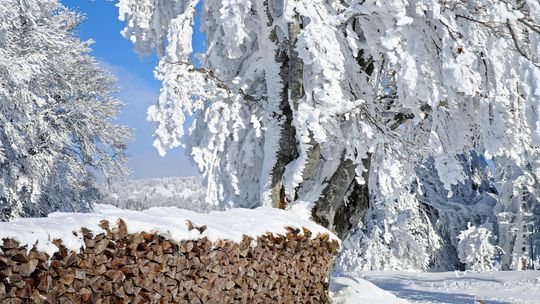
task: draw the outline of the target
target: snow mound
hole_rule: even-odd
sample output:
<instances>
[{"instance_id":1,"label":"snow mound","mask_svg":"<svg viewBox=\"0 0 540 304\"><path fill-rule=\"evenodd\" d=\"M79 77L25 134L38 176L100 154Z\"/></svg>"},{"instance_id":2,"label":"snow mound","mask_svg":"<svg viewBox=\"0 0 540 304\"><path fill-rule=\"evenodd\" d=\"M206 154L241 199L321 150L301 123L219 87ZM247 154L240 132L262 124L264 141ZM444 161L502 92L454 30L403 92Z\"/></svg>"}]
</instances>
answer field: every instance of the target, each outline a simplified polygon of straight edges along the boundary
<instances>
[{"instance_id":1,"label":"snow mound","mask_svg":"<svg viewBox=\"0 0 540 304\"><path fill-rule=\"evenodd\" d=\"M362 279L345 276L335 276L331 278L329 289L330 296L333 304L356 304L360 303L365 304L378 304L382 303L389 304L408 304L409 302L398 298L391 293L386 291L367 281Z\"/></svg>"},{"instance_id":2,"label":"snow mound","mask_svg":"<svg viewBox=\"0 0 540 304\"><path fill-rule=\"evenodd\" d=\"M143 211L136 211L124 210L108 205L96 205L94 213L51 213L48 218L30 218L18 219L11 222L0 222L0 246L5 238L11 238L17 240L21 246L28 245L28 250L35 244L37 249L51 255L58 251L58 247L51 242L59 238L67 249L78 252L84 245L81 229L85 228L95 233L105 232L98 224L105 219L114 225L120 219L124 220L128 229L128 233L147 232L157 233L169 239L176 241L192 240L207 237L210 241L225 240L240 242L244 235L256 238L267 233L280 234L287 234L287 227L298 229L306 228L310 230L313 238L320 234L328 234L331 239L339 241L337 237L329 231L313 222L300 218L286 211L268 207L253 209L233 209L226 211L216 211L205 214L172 207L153 208ZM188 220L196 227L207 226L202 233L196 229L188 230Z\"/></svg>"}]
</instances>

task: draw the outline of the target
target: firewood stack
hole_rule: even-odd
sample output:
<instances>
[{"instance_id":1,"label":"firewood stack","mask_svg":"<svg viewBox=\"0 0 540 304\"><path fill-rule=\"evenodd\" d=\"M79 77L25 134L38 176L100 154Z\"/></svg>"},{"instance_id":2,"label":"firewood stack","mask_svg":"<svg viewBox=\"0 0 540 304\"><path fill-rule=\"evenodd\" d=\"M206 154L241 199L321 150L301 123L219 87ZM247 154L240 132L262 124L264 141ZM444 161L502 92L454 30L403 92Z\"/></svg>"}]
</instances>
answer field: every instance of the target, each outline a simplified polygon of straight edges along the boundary
<instances>
[{"instance_id":1,"label":"firewood stack","mask_svg":"<svg viewBox=\"0 0 540 304\"><path fill-rule=\"evenodd\" d=\"M205 238L177 243L153 233L142 233L128 234L126 224L121 219L113 228L105 221L100 224L107 232L96 235L83 229L85 247L78 253L68 251L59 240L54 242L59 249L51 258L45 253L19 246L13 239L4 239L0 254L0 303L208 303L327 303L327 276L339 245L326 234L319 235L313 238L310 231L289 229L287 235L276 235L269 233L254 240L247 236L239 243L223 240L212 242ZM190 227L203 232L205 227L194 227Z\"/></svg>"}]
</instances>

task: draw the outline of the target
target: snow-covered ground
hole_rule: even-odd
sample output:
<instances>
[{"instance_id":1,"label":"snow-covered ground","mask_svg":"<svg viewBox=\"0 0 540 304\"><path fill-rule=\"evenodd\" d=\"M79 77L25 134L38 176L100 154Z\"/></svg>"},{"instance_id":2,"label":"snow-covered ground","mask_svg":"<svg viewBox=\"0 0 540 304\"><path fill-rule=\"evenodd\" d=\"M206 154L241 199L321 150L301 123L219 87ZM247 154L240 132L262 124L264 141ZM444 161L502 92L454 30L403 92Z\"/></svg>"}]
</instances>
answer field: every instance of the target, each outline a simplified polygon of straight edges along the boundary
<instances>
[{"instance_id":1,"label":"snow-covered ground","mask_svg":"<svg viewBox=\"0 0 540 304\"><path fill-rule=\"evenodd\" d=\"M392 272L365 272L361 274L360 278L334 277L331 284L335 304L349 304L356 303L369 304L374 303L397 304L409 303L450 304L484 303L489 304L534 304L540 303L540 271L528 271L522 272L504 271L484 273L460 272L426 273Z\"/></svg>"},{"instance_id":2,"label":"snow-covered ground","mask_svg":"<svg viewBox=\"0 0 540 304\"><path fill-rule=\"evenodd\" d=\"M368 281L358 278L346 276L335 276L331 279L329 288L330 296L333 304L377 304L381 303L388 304L406 304L410 303L405 300L397 298L394 294L381 289L372 283Z\"/></svg>"}]
</instances>

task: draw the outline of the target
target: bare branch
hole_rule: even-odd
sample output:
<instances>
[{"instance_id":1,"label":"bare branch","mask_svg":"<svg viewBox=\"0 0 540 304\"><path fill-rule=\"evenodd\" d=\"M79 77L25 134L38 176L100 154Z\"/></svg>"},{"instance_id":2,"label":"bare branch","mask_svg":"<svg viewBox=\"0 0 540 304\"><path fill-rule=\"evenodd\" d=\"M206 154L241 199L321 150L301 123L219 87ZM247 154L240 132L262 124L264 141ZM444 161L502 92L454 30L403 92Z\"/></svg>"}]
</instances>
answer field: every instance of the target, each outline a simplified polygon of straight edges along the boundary
<instances>
[{"instance_id":1,"label":"bare branch","mask_svg":"<svg viewBox=\"0 0 540 304\"><path fill-rule=\"evenodd\" d=\"M530 29L534 31L539 34L540 34L540 26L536 24L531 23L527 20L525 18L521 18L517 20L519 21L525 25Z\"/></svg>"},{"instance_id":2,"label":"bare branch","mask_svg":"<svg viewBox=\"0 0 540 304\"><path fill-rule=\"evenodd\" d=\"M235 92L221 79L215 75L213 71L205 68L197 67L193 64L188 62L177 61L179 62L169 62L169 64L175 64L188 66L188 72L197 72L203 74L210 79L215 83L217 87L227 92L228 99L231 99L231 94L235 93L240 95L246 100L251 101L258 102L261 101L252 96L247 94L240 88L233 90L237 92Z\"/></svg>"},{"instance_id":3,"label":"bare branch","mask_svg":"<svg viewBox=\"0 0 540 304\"><path fill-rule=\"evenodd\" d=\"M491 31L494 36L501 37L502 35L502 33L496 29L498 28L492 24L489 23L481 20L476 19L466 16L458 14L455 14L456 18L459 18L467 20L481 25L485 27L489 30Z\"/></svg>"},{"instance_id":4,"label":"bare branch","mask_svg":"<svg viewBox=\"0 0 540 304\"><path fill-rule=\"evenodd\" d=\"M516 49L520 55L531 62L535 67L540 68L540 64L534 61L525 50L524 51L520 45L519 40L519 39L515 30L513 26L510 22L508 20L506 24L512 39L514 43Z\"/></svg>"}]
</instances>

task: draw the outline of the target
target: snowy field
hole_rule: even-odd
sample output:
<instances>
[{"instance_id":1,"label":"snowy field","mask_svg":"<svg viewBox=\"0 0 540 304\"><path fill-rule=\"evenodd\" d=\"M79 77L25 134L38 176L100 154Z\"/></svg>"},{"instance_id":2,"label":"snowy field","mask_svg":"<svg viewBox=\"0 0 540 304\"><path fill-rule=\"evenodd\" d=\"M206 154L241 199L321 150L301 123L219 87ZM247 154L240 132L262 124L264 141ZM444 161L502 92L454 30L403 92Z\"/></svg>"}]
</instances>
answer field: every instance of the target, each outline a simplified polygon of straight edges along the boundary
<instances>
[{"instance_id":1,"label":"snowy field","mask_svg":"<svg viewBox=\"0 0 540 304\"><path fill-rule=\"evenodd\" d=\"M200 177L168 177L166 178L157 178L137 179L119 180L113 181L107 188L105 185L101 191L103 199L102 203L112 205L122 209L139 210L145 210L154 207L175 207L200 212L208 212L216 208L205 203L204 199L206 190Z\"/></svg>"},{"instance_id":2,"label":"snowy field","mask_svg":"<svg viewBox=\"0 0 540 304\"><path fill-rule=\"evenodd\" d=\"M502 304L510 303L515 304L523 304L540 303L540 271L515 272L511 271L502 271L500 272L481 273L461 272L427 273L388 272L365 272L357 279L346 277L334 277L331 286L332 294L336 304L351 304L355 303L370 304L380 303L391 304L417 303L430 304L465 304L469 303Z\"/></svg>"}]
</instances>

